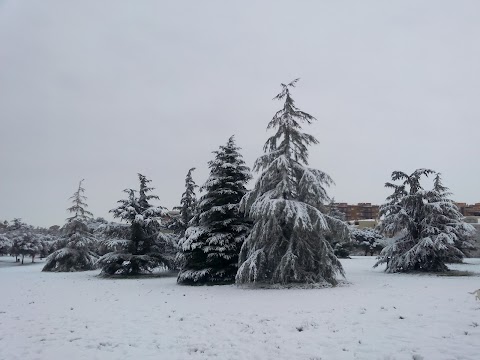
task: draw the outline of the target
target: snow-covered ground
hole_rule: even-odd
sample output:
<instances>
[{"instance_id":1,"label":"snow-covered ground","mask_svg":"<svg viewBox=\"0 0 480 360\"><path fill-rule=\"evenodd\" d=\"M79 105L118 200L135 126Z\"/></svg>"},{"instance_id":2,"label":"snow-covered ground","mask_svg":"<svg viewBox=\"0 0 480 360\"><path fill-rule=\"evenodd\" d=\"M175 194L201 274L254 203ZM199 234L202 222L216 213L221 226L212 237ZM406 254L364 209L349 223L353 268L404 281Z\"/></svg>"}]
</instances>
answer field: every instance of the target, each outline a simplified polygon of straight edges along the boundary
<instances>
[{"instance_id":1,"label":"snow-covered ground","mask_svg":"<svg viewBox=\"0 0 480 360\"><path fill-rule=\"evenodd\" d=\"M480 288L480 276L456 277L421 275L385 274L381 269L371 269L375 258L359 257L342 261L351 285L328 289L288 290L244 289L233 286L190 287L177 285L175 276L136 279L103 279L96 277L98 271L79 273L41 273L42 263L30 265L5 264L12 258L0 257L0 359L69 359L312 359L426 359L480 359L480 302L468 293ZM455 268L480 273L480 259L466 259L470 264L456 265Z\"/></svg>"}]
</instances>

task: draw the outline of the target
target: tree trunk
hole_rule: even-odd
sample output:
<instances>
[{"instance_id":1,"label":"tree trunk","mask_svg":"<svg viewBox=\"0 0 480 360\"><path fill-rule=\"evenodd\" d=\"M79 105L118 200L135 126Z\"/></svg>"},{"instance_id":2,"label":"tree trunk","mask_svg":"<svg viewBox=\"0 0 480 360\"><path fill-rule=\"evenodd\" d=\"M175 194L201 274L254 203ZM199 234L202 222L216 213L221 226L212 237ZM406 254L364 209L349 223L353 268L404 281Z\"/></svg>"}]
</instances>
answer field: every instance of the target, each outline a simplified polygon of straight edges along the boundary
<instances>
[{"instance_id":1,"label":"tree trunk","mask_svg":"<svg viewBox=\"0 0 480 360\"><path fill-rule=\"evenodd\" d=\"M32 263L34 263L35 254L33 254L32 257Z\"/></svg>"},{"instance_id":2,"label":"tree trunk","mask_svg":"<svg viewBox=\"0 0 480 360\"><path fill-rule=\"evenodd\" d=\"M24 263L24 255L22 254L21 264L23 265Z\"/></svg>"}]
</instances>

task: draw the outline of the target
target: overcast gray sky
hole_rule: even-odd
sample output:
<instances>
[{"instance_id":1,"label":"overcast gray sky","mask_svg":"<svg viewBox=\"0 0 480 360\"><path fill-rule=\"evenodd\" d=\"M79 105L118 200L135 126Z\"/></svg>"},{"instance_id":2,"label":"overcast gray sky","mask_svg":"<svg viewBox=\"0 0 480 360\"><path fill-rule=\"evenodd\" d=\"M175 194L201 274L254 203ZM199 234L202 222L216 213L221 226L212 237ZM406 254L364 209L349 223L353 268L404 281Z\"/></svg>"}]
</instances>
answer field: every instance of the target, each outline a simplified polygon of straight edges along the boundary
<instances>
[{"instance_id":1,"label":"overcast gray sky","mask_svg":"<svg viewBox=\"0 0 480 360\"><path fill-rule=\"evenodd\" d=\"M304 129L321 140L310 152L310 165L328 172L337 183L329 192L337 201L382 203L388 193L383 187L393 170L411 171L425 166L441 172L457 201L479 202L480 58L480 1L417 0L387 1L128 1L0 0L0 220L21 217L28 223L44 226L64 223L67 200L83 177L91 211L97 216L108 217L108 212L122 196L122 189L137 187L137 171L152 179L162 205L171 208L179 202L188 168L197 167L194 177L199 185L206 180L211 153L234 133L248 165L252 166L267 138L266 125L281 104L271 99L280 91L280 83L302 78L293 94L298 106L318 118L318 122Z\"/></svg>"}]
</instances>

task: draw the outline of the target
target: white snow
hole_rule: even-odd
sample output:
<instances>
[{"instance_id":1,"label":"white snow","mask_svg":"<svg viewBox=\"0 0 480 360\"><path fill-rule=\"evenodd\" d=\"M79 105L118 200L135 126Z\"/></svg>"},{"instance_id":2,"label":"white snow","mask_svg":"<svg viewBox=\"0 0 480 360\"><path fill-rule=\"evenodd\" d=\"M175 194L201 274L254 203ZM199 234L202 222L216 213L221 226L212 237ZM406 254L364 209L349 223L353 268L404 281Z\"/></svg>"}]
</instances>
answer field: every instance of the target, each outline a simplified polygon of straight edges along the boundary
<instances>
[{"instance_id":1,"label":"white snow","mask_svg":"<svg viewBox=\"0 0 480 360\"><path fill-rule=\"evenodd\" d=\"M134 279L104 279L96 277L99 271L79 273L41 273L42 263L21 266L12 262L12 258L0 256L0 359L69 359L311 359L398 359L432 359L437 360L456 359L475 360L480 358L480 304L470 292L480 288L480 259L466 259L469 264L452 266L457 269L478 272L477 276L457 277L422 275L385 274L383 268L371 269L376 260L372 257L358 257L342 261L350 285L321 289L247 289L230 286L189 287L177 285L175 276Z\"/></svg>"}]
</instances>

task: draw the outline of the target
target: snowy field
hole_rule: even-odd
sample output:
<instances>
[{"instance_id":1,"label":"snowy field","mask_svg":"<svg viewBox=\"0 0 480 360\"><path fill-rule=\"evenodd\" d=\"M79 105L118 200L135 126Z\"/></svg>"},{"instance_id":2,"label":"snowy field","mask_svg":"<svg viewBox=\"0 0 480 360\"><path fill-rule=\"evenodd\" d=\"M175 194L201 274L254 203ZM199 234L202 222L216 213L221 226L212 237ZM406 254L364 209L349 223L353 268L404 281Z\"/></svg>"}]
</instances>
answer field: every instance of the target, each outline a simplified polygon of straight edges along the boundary
<instances>
[{"instance_id":1,"label":"snowy field","mask_svg":"<svg viewBox=\"0 0 480 360\"><path fill-rule=\"evenodd\" d=\"M460 277L386 274L380 269L372 269L374 257L360 257L342 261L350 285L327 289L252 290L228 286L194 287L178 286L173 276L136 279L103 279L96 277L98 271L82 273L41 273L42 263L21 266L10 262L12 258L0 257L0 359L10 360L17 359L232 359L426 359L480 359L480 302L468 293L480 288L480 259L466 259L469 264L455 265L456 269L474 271L478 276Z\"/></svg>"}]
</instances>

